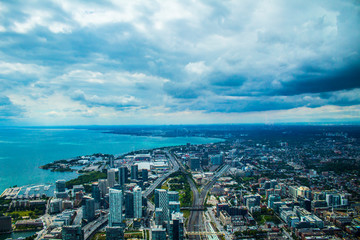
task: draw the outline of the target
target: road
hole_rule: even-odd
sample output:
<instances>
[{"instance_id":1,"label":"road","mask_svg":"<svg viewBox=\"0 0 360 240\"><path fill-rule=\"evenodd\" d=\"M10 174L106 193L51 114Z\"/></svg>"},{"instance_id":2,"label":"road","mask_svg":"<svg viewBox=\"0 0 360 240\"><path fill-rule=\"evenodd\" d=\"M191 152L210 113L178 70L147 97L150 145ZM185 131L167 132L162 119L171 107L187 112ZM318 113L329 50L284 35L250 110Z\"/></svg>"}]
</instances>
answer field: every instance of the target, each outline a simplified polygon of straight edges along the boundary
<instances>
[{"instance_id":1,"label":"road","mask_svg":"<svg viewBox=\"0 0 360 240\"><path fill-rule=\"evenodd\" d=\"M108 213L105 214L101 216L97 219L89 223L82 228L84 232L84 239L86 240L90 238L93 233L94 233L101 227L105 224L107 223L108 219Z\"/></svg>"},{"instance_id":2,"label":"road","mask_svg":"<svg viewBox=\"0 0 360 240\"><path fill-rule=\"evenodd\" d=\"M178 171L179 169L179 165L177 161L170 155L168 151L166 151L167 156L169 156L169 162L171 165L171 170L167 173L158 178L154 183L143 192L143 196L147 198L157 187L173 173Z\"/></svg>"},{"instance_id":3,"label":"road","mask_svg":"<svg viewBox=\"0 0 360 240\"><path fill-rule=\"evenodd\" d=\"M47 201L45 213L41 218L43 222L44 226L43 228L38 234L36 238L36 240L39 240L43 238L47 233L47 231L52 222L54 217L52 216L48 213L49 211L50 202L52 198L49 198Z\"/></svg>"},{"instance_id":4,"label":"road","mask_svg":"<svg viewBox=\"0 0 360 240\"><path fill-rule=\"evenodd\" d=\"M200 195L192 178L187 175L187 179L190 185L191 189L193 193L193 202L192 206L195 207L200 206L204 206L205 200L209 190L210 190L219 177L231 168L230 167L229 165L224 165L219 171L215 173L213 177L210 180L201 190ZM203 212L201 211L191 211L187 225L187 231L192 232L197 232L206 231L206 229L204 229ZM203 237L199 236L189 236L189 239L200 239ZM185 168L181 165L181 171L185 172Z\"/></svg>"}]
</instances>

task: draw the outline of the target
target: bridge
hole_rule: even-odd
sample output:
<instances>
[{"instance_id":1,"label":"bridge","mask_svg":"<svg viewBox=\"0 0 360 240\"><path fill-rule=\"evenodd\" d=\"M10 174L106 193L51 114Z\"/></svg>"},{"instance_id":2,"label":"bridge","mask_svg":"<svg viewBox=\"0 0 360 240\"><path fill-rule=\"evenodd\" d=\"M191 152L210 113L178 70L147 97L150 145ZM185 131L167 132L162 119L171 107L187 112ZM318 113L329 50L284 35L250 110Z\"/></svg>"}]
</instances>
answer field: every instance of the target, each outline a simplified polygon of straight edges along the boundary
<instances>
[{"instance_id":1,"label":"bridge","mask_svg":"<svg viewBox=\"0 0 360 240\"><path fill-rule=\"evenodd\" d=\"M84 239L86 240L90 239L91 236L99 229L107 224L108 220L108 214L104 214L97 219L89 223L82 228L82 229L84 232Z\"/></svg>"},{"instance_id":2,"label":"bridge","mask_svg":"<svg viewBox=\"0 0 360 240\"><path fill-rule=\"evenodd\" d=\"M206 232L202 231L198 232L188 232L188 230L185 234L185 235L190 236L200 236L215 235L220 235L225 236L225 233L219 232Z\"/></svg>"},{"instance_id":3,"label":"bridge","mask_svg":"<svg viewBox=\"0 0 360 240\"><path fill-rule=\"evenodd\" d=\"M205 211L206 209L205 207L200 205L200 206L185 207L181 207L180 209L183 210L198 211Z\"/></svg>"}]
</instances>

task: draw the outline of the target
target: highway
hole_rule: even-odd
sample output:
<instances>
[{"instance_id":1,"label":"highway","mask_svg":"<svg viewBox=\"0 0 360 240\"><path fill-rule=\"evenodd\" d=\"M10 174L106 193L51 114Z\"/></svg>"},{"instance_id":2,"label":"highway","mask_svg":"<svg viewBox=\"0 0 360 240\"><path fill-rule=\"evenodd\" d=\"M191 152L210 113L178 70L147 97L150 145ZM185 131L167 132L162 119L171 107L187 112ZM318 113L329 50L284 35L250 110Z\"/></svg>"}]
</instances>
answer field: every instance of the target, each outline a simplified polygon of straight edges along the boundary
<instances>
[{"instance_id":1,"label":"highway","mask_svg":"<svg viewBox=\"0 0 360 240\"><path fill-rule=\"evenodd\" d=\"M175 159L174 159L172 155L171 156L167 150L166 153L170 160L169 163L171 164L172 168L169 172L163 175L157 179L156 180L152 185L143 192L143 196L147 198L157 187L173 173L178 171L179 169L179 165Z\"/></svg>"},{"instance_id":2,"label":"highway","mask_svg":"<svg viewBox=\"0 0 360 240\"><path fill-rule=\"evenodd\" d=\"M206 197L209 191L220 176L229 170L230 166L228 165L224 165L211 179L201 190L200 195L192 179L188 179L191 177L187 177L189 182L194 196L193 201L193 207L199 206L203 206L205 202ZM187 231L192 232L196 232L207 231L204 228L205 225L203 221L203 212L201 211L191 211L190 214L188 223L187 227ZM189 239L201 239L201 236L189 236Z\"/></svg>"},{"instance_id":3,"label":"highway","mask_svg":"<svg viewBox=\"0 0 360 240\"><path fill-rule=\"evenodd\" d=\"M97 219L89 223L82 228L84 232L84 238L85 240L89 239L92 235L94 233L101 227L105 224L107 223L108 219L108 213L105 214L101 216Z\"/></svg>"}]
</instances>

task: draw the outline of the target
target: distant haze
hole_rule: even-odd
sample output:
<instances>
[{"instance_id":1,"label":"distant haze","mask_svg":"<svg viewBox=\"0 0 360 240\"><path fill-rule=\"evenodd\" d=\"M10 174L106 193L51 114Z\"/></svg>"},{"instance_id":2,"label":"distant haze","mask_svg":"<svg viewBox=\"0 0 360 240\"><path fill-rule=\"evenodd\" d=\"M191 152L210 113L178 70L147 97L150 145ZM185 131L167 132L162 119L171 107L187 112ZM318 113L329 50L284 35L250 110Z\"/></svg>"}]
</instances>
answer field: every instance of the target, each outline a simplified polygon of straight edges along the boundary
<instances>
[{"instance_id":1,"label":"distant haze","mask_svg":"<svg viewBox=\"0 0 360 240\"><path fill-rule=\"evenodd\" d=\"M161 124L236 123L360 123L360 109L360 3L355 0L290 1L286 0L262 1L245 0L239 1L192 1L188 0L174 1L114 1L76 1L64 0L36 1L0 1L0 125L53 125Z\"/></svg>"}]
</instances>

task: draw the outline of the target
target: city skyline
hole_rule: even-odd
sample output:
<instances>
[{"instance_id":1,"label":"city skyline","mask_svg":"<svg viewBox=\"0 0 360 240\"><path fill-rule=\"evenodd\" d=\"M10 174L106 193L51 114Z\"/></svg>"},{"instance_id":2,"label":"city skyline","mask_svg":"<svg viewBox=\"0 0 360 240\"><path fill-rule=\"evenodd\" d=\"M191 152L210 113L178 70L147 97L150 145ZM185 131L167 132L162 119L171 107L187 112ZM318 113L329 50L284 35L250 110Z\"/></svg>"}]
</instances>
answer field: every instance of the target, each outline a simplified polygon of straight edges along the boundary
<instances>
[{"instance_id":1,"label":"city skyline","mask_svg":"<svg viewBox=\"0 0 360 240\"><path fill-rule=\"evenodd\" d=\"M25 3L14 1L0 3L0 125L23 126L161 124L266 123L360 123L360 66L359 49L360 26L359 5L356 1L244 1L169 1L108 1L99 3L84 1L53 1L45 2L29 1Z\"/></svg>"}]
</instances>

